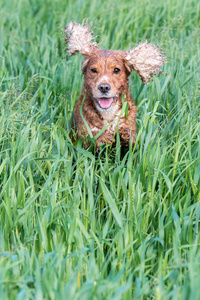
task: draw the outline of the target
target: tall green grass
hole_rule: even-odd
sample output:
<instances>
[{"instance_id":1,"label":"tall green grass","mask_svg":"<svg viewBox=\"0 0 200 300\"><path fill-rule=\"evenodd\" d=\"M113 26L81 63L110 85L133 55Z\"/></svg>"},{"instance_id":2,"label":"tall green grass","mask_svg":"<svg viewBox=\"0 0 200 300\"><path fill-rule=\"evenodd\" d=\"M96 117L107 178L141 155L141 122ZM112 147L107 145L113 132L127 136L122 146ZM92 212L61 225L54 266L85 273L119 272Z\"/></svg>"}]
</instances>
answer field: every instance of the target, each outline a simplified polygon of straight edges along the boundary
<instances>
[{"instance_id":1,"label":"tall green grass","mask_svg":"<svg viewBox=\"0 0 200 300\"><path fill-rule=\"evenodd\" d=\"M200 299L200 269L200 132L199 105L200 9L199 2L194 0L173 0L161 1L151 0L114 2L110 0L42 1L25 0L13 1L0 1L0 204L0 299L186 299ZM73 146L69 137L72 112L81 90L82 78L80 68L81 56L70 58L66 56L62 30L71 19L81 23L85 17L93 22L93 28L101 47L108 49L129 49L140 41L149 40L165 50L169 63L163 68L166 73L155 78L149 86L145 86L135 74L131 74L130 89L138 108L137 123L137 138L134 150L122 151L117 138L117 150L112 150L106 147L96 156L92 147L86 152L80 142Z\"/></svg>"}]
</instances>

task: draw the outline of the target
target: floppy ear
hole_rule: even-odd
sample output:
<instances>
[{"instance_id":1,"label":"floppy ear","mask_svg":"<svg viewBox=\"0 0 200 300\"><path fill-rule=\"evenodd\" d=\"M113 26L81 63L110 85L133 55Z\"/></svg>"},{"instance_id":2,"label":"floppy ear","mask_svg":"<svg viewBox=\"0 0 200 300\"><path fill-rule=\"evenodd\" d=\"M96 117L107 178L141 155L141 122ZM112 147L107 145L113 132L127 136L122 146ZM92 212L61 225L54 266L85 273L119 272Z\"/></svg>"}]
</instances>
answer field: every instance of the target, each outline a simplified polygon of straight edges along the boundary
<instances>
[{"instance_id":1,"label":"floppy ear","mask_svg":"<svg viewBox=\"0 0 200 300\"><path fill-rule=\"evenodd\" d=\"M81 69L83 74L84 74L87 68L87 66L89 62L90 58L89 57L85 57L82 61L82 64Z\"/></svg>"},{"instance_id":2,"label":"floppy ear","mask_svg":"<svg viewBox=\"0 0 200 300\"><path fill-rule=\"evenodd\" d=\"M88 25L87 20L85 22L83 21L82 25L79 24L74 22L70 22L65 28L64 32L66 33L67 37L65 40L68 45L66 49L68 52L70 56L71 56L77 53L80 53L85 56L90 56L94 50L98 47L97 43L91 41L95 38L92 31L90 33L90 28L92 27Z\"/></svg>"},{"instance_id":3,"label":"floppy ear","mask_svg":"<svg viewBox=\"0 0 200 300\"><path fill-rule=\"evenodd\" d=\"M150 80L153 76L157 74L162 73L162 70L159 68L166 63L165 58L158 47L153 44L148 44L147 41L143 43L141 43L136 47L129 51L125 51L125 60L130 67L136 71L141 78L141 79L143 83L148 84Z\"/></svg>"}]
</instances>

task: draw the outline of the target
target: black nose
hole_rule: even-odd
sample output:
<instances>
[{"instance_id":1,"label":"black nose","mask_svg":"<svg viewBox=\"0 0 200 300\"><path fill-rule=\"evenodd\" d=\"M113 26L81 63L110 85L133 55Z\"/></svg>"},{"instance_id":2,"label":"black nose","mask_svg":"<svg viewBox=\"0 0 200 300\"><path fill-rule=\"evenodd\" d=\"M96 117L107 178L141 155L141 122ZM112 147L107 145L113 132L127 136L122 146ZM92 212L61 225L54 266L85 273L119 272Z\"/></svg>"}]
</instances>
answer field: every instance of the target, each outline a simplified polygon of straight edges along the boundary
<instances>
[{"instance_id":1,"label":"black nose","mask_svg":"<svg viewBox=\"0 0 200 300\"><path fill-rule=\"evenodd\" d=\"M108 92L111 88L110 84L100 84L99 86L98 84L98 89L103 93L104 93Z\"/></svg>"}]
</instances>

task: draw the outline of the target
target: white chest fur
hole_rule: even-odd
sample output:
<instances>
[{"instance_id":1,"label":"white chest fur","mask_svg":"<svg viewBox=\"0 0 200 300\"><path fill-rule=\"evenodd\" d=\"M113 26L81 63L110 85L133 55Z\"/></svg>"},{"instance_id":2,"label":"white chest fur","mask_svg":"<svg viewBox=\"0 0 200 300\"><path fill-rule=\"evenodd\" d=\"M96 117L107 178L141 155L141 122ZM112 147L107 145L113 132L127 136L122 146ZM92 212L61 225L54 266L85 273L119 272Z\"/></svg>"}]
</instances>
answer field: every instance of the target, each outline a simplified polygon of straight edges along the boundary
<instances>
[{"instance_id":1,"label":"white chest fur","mask_svg":"<svg viewBox=\"0 0 200 300\"><path fill-rule=\"evenodd\" d=\"M116 127L118 126L119 122L119 118L122 117L123 117L124 113L121 117L120 114L121 114L121 110L119 107L118 103L105 110L98 106L98 110L99 110L103 118L103 122L105 126L110 124L110 126L106 129L108 130L114 134L115 130L116 132ZM92 127L92 132L95 132L100 130L103 128L99 128L95 127L93 129Z\"/></svg>"},{"instance_id":2,"label":"white chest fur","mask_svg":"<svg viewBox=\"0 0 200 300\"><path fill-rule=\"evenodd\" d=\"M119 118L121 110L118 105L117 103L116 105L112 106L108 109L107 110L103 109L100 111L105 123L106 125L106 123L110 123L111 122L117 118Z\"/></svg>"},{"instance_id":3,"label":"white chest fur","mask_svg":"<svg viewBox=\"0 0 200 300\"><path fill-rule=\"evenodd\" d=\"M116 132L116 127L118 127L119 123L119 118L123 116L120 116L121 112L121 110L118 105L117 105L112 108L112 109L108 111L104 111L102 114L102 115L104 119L104 124L107 125L110 123L111 123L109 127L108 126L108 130L109 130L114 134L115 130Z\"/></svg>"}]
</instances>

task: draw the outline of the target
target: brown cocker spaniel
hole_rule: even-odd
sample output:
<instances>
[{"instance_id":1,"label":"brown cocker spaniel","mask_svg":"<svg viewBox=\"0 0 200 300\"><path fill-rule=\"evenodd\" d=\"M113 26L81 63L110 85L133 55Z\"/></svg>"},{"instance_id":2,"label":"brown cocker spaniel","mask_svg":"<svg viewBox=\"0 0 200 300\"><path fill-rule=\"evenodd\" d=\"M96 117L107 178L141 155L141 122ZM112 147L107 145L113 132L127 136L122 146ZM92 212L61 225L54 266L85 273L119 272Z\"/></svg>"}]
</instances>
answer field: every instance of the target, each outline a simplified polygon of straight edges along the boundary
<instances>
[{"instance_id":1,"label":"brown cocker spaniel","mask_svg":"<svg viewBox=\"0 0 200 300\"><path fill-rule=\"evenodd\" d=\"M67 50L70 56L80 52L84 57L82 64L82 71L84 75L84 81L83 88L74 112L74 129L77 138L85 137L91 134L96 140L96 148L98 152L101 143L114 143L117 130L120 136L121 144L128 148L130 140L134 146L136 131L136 107L130 95L129 88L129 76L133 70L137 72L141 78L143 83L148 84L152 76L162 72L160 68L165 62L165 59L159 48L152 44L148 44L147 42L141 43L136 47L128 51L104 50L100 49L96 43L92 41L94 38L87 22L81 25L71 21L65 28L65 32L67 36L66 41L68 45Z\"/></svg>"}]
</instances>

